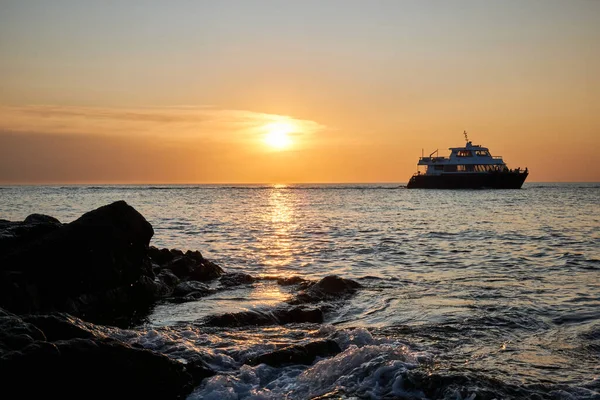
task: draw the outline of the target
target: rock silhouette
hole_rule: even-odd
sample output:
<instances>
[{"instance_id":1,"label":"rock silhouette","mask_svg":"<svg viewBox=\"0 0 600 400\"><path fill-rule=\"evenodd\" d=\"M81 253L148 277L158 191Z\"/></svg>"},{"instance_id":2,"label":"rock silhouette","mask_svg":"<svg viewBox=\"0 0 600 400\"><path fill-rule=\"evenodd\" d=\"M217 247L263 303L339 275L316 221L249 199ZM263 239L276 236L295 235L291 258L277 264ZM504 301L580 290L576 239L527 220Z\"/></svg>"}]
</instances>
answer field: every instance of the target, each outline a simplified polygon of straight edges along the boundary
<instances>
[{"instance_id":1,"label":"rock silhouette","mask_svg":"<svg viewBox=\"0 0 600 400\"><path fill-rule=\"evenodd\" d=\"M195 301L221 290L231 290L241 285L251 285L261 278L238 272L228 273L197 251L158 248L148 245L155 231L142 215L124 201L117 201L86 213L71 223L62 223L49 215L33 214L19 222L0 220L0 375L3 379L3 393L18 393L21 398L46 397L69 398L147 398L176 399L185 398L202 379L216 373L201 356L193 356L184 363L159 353L112 338L105 333L106 326L129 328L143 321L149 310L159 300L176 302ZM275 278L281 286L296 286L300 292L289 301L271 309L208 316L204 321L207 326L228 328L298 323L322 323L324 306L308 308L305 303L342 300L352 295L360 286L357 282L335 276L329 276L315 283L299 277ZM247 362L277 366L292 363L309 364L318 357L339 353L339 346L331 339L272 351Z\"/></svg>"}]
</instances>

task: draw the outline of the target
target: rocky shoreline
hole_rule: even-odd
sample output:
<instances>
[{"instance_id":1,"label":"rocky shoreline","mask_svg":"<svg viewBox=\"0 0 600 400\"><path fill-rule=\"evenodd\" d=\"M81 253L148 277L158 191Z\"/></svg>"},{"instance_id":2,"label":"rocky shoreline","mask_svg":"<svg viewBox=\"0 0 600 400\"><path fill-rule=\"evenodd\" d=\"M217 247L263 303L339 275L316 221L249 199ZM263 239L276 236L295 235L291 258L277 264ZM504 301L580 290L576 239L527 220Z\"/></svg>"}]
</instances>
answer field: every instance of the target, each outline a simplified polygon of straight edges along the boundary
<instances>
[{"instance_id":1,"label":"rocky shoreline","mask_svg":"<svg viewBox=\"0 0 600 400\"><path fill-rule=\"evenodd\" d=\"M4 382L2 393L18 393L19 398L58 396L62 398L145 397L167 399L185 398L203 379L216 373L205 360L175 360L164 354L130 345L107 336L106 329L113 327L126 329L139 325L158 301L177 302L194 301L232 287L251 284L259 278L241 273L229 273L197 251L159 248L149 245L154 232L150 223L135 209L123 201L117 201L86 213L73 222L64 224L50 216L34 214L19 222L0 220L0 373ZM357 282L330 275L317 283L297 277L276 278L279 285L297 285L297 295L269 313L243 312L209 316L202 323L216 327L235 327L308 322L321 323L328 308L322 301L343 301L361 287ZM292 346L255 357L249 364L283 365L287 363L310 364L320 355L332 355L341 351L334 341L325 340L301 346Z\"/></svg>"}]
</instances>

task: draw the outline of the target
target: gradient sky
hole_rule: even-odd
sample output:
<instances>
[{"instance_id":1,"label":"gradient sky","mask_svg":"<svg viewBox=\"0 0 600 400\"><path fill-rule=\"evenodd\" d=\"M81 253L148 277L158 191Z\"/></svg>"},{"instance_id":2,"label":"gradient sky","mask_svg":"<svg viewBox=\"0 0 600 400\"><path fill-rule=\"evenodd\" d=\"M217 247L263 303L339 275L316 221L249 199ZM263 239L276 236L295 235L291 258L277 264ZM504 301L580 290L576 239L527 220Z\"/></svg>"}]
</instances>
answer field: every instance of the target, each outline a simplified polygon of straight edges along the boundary
<instances>
[{"instance_id":1,"label":"gradient sky","mask_svg":"<svg viewBox=\"0 0 600 400\"><path fill-rule=\"evenodd\" d=\"M467 130L472 142L489 147L493 155L503 156L509 167L529 167L529 181L600 181L600 0L355 1L351 0L255 1L127 0L123 1L51 0L0 0L0 183L211 183L406 182L414 171L421 152L447 154L447 148L463 145L463 130ZM292 145L281 151L265 145L266 126L278 121L290 121L296 129L290 135Z\"/></svg>"}]
</instances>

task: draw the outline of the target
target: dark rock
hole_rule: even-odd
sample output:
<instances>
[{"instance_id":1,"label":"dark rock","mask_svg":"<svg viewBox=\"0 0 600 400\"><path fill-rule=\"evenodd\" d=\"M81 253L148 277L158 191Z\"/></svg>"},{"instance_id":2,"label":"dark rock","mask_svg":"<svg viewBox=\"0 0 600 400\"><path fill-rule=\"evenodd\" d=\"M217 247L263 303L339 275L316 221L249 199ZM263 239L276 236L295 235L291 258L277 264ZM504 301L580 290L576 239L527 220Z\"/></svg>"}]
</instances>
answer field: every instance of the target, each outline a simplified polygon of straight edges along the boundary
<instances>
[{"instance_id":1,"label":"dark rock","mask_svg":"<svg viewBox=\"0 0 600 400\"><path fill-rule=\"evenodd\" d=\"M287 286L299 284L303 284L308 282L307 280L298 276L293 276L289 277L279 278L276 280L278 285Z\"/></svg>"},{"instance_id":2,"label":"dark rock","mask_svg":"<svg viewBox=\"0 0 600 400\"><path fill-rule=\"evenodd\" d=\"M192 375L195 382L201 382L204 378L209 377L215 375L215 372L206 361L199 357L196 357L190 360L185 360L188 362L184 365L186 366L186 371Z\"/></svg>"},{"instance_id":3,"label":"dark rock","mask_svg":"<svg viewBox=\"0 0 600 400\"><path fill-rule=\"evenodd\" d=\"M0 221L0 306L19 314L62 311L92 322L127 327L144 320L144 315L157 300L168 298L182 281L211 281L223 275L223 269L212 261L205 259L199 251L188 251L161 249L149 245L154 230L142 215L122 200L89 212L69 224L62 224L55 218L39 214L32 214L22 222ZM194 300L212 292L203 290L188 290L186 294L176 293L179 302ZM251 277L241 276L225 278L223 283L232 285L238 282L249 282Z\"/></svg>"},{"instance_id":4,"label":"dark rock","mask_svg":"<svg viewBox=\"0 0 600 400\"><path fill-rule=\"evenodd\" d=\"M26 321L12 314L0 309L0 374L3 382L2 393L18 393L19 398L59 398L63 399L96 398L143 398L184 399L201 380L212 373L211 369L200 360L195 360L189 372L185 365L166 356L146 349L140 349L107 337L96 326L61 313L44 316L28 316ZM30 339L24 343L12 338L26 332Z\"/></svg>"},{"instance_id":5,"label":"dark rock","mask_svg":"<svg viewBox=\"0 0 600 400\"><path fill-rule=\"evenodd\" d=\"M160 271L157 276L160 281L164 283L168 286L170 287L174 287L182 281L170 270L165 268L165 269L160 270Z\"/></svg>"},{"instance_id":6,"label":"dark rock","mask_svg":"<svg viewBox=\"0 0 600 400\"><path fill-rule=\"evenodd\" d=\"M161 267L170 269L178 276L185 278L192 274L198 265L202 264L208 261L202 255L199 251L195 251L189 250L184 253L184 252L178 249L169 249L165 248L159 249L154 246L150 246L148 250L148 255L152 261Z\"/></svg>"},{"instance_id":7,"label":"dark rock","mask_svg":"<svg viewBox=\"0 0 600 400\"><path fill-rule=\"evenodd\" d=\"M362 287L358 282L349 279L345 279L335 275L331 275L322 279L316 284L309 289L314 290L318 290L330 294L335 294L347 292Z\"/></svg>"},{"instance_id":8,"label":"dark rock","mask_svg":"<svg viewBox=\"0 0 600 400\"><path fill-rule=\"evenodd\" d=\"M342 300L354 294L358 288L363 287L357 282L349 279L345 279L335 275L331 275L324 278L302 291L291 300L288 302L291 304L299 304L332 300Z\"/></svg>"},{"instance_id":9,"label":"dark rock","mask_svg":"<svg viewBox=\"0 0 600 400\"><path fill-rule=\"evenodd\" d=\"M419 394L419 398L435 399L452 398L466 398L475 395L477 400L516 399L526 399L535 400L563 398L577 398L577 396L562 390L557 390L557 386L550 383L539 383L528 385L516 384L474 372L469 373L453 372L440 373L422 369L416 368L407 371L402 378L404 391Z\"/></svg>"},{"instance_id":10,"label":"dark rock","mask_svg":"<svg viewBox=\"0 0 600 400\"><path fill-rule=\"evenodd\" d=\"M207 281L215 279L221 276L224 272L220 266L213 262L208 260L204 260L204 262L197 267L190 276L191 279L201 281Z\"/></svg>"},{"instance_id":11,"label":"dark rock","mask_svg":"<svg viewBox=\"0 0 600 400\"><path fill-rule=\"evenodd\" d=\"M61 227L63 225L55 218L40 214L32 214L26 218L23 222L13 222L4 220L0 220L0 256L10 252L26 243L36 240ZM1 265L0 269L4 269Z\"/></svg>"},{"instance_id":12,"label":"dark rock","mask_svg":"<svg viewBox=\"0 0 600 400\"><path fill-rule=\"evenodd\" d=\"M49 216L41 214L32 214L25 218L24 223L27 224L38 223L52 224L59 225L61 224L59 220L51 216Z\"/></svg>"},{"instance_id":13,"label":"dark rock","mask_svg":"<svg viewBox=\"0 0 600 400\"><path fill-rule=\"evenodd\" d=\"M197 251L188 250L187 252L186 250L185 256L190 258L196 261L196 263L201 263L205 261L204 257L202 255L199 251L195 250Z\"/></svg>"},{"instance_id":14,"label":"dark rock","mask_svg":"<svg viewBox=\"0 0 600 400\"><path fill-rule=\"evenodd\" d=\"M230 287L253 283L255 280L251 275L243 273L228 273L220 276L219 282L222 286L226 287Z\"/></svg>"},{"instance_id":15,"label":"dark rock","mask_svg":"<svg viewBox=\"0 0 600 400\"><path fill-rule=\"evenodd\" d=\"M3 391L19 394L20 398L77 398L93 396L91 398L114 398L117 393L119 398L154 398L175 399L184 398L193 388L193 377L186 371L184 366L165 356L142 349L137 349L115 341L106 340L72 339L54 343L42 342L33 344L18 352L13 352L3 356L0 368L3 378ZM35 376L35 384L30 383Z\"/></svg>"},{"instance_id":16,"label":"dark rock","mask_svg":"<svg viewBox=\"0 0 600 400\"><path fill-rule=\"evenodd\" d=\"M343 387L339 387L334 389L327 393L315 397L311 397L311 400L337 400L347 398L351 398L353 397L347 395L346 392Z\"/></svg>"},{"instance_id":17,"label":"dark rock","mask_svg":"<svg viewBox=\"0 0 600 400\"><path fill-rule=\"evenodd\" d=\"M341 352L339 345L333 340L314 341L304 345L295 345L287 347L283 349L263 354L255 358L248 360L248 365L257 365L263 363L274 367L278 367L291 364L300 364L309 365L313 363L317 357L333 356Z\"/></svg>"},{"instance_id":18,"label":"dark rock","mask_svg":"<svg viewBox=\"0 0 600 400\"><path fill-rule=\"evenodd\" d=\"M149 276L142 276L130 290L130 294L141 304L151 304L157 299L165 296L172 292L171 286L155 277L153 278Z\"/></svg>"},{"instance_id":19,"label":"dark rock","mask_svg":"<svg viewBox=\"0 0 600 400\"><path fill-rule=\"evenodd\" d=\"M53 313L55 314L37 315L28 315L21 318L24 323L34 326L44 332L44 341L53 341L79 338L88 339L94 337L93 329L93 325L71 316L65 313Z\"/></svg>"},{"instance_id":20,"label":"dark rock","mask_svg":"<svg viewBox=\"0 0 600 400\"><path fill-rule=\"evenodd\" d=\"M160 266L164 266L175 258L178 257L184 256L184 254L181 250L175 249L169 249L165 248L159 249L154 246L150 246L148 250L148 255L152 261L156 262Z\"/></svg>"},{"instance_id":21,"label":"dark rock","mask_svg":"<svg viewBox=\"0 0 600 400\"><path fill-rule=\"evenodd\" d=\"M154 246L149 246L148 255L152 261L156 263L161 266L171 261L173 257L169 249L164 248L160 249Z\"/></svg>"},{"instance_id":22,"label":"dark rock","mask_svg":"<svg viewBox=\"0 0 600 400\"><path fill-rule=\"evenodd\" d=\"M179 297L194 296L192 297L198 298L206 296L215 293L216 291L205 284L197 281L187 281L178 284L174 289L172 295Z\"/></svg>"},{"instance_id":23,"label":"dark rock","mask_svg":"<svg viewBox=\"0 0 600 400\"><path fill-rule=\"evenodd\" d=\"M179 279L184 280L209 281L217 278L223 274L224 272L218 265L206 259L202 259L199 263L195 257L184 255L175 258L168 263L164 268L171 270Z\"/></svg>"},{"instance_id":24,"label":"dark rock","mask_svg":"<svg viewBox=\"0 0 600 400\"><path fill-rule=\"evenodd\" d=\"M169 270L176 276L180 279L184 280L189 278L193 270L197 267L197 263L194 259L184 256L180 256L173 259L166 264L165 268Z\"/></svg>"},{"instance_id":25,"label":"dark rock","mask_svg":"<svg viewBox=\"0 0 600 400\"><path fill-rule=\"evenodd\" d=\"M269 325L281 325L293 323L323 323L323 313L319 308L310 309L299 307L295 307L290 309L285 308L262 311L257 310L208 316L204 319L204 323L211 326L224 327L260 326Z\"/></svg>"},{"instance_id":26,"label":"dark rock","mask_svg":"<svg viewBox=\"0 0 600 400\"><path fill-rule=\"evenodd\" d=\"M108 315L130 311L125 309L134 308L152 298L155 293L148 293L140 298L139 294L146 289L157 290L141 277L147 277L153 282L154 276L147 255L148 245L153 233L152 227L141 214L122 200L89 212L71 223L59 225L51 217L39 216L29 217L29 221L40 226L53 226L44 235L32 234L28 229L20 236L11 250L0 253L0 306L17 313L56 311L68 311L76 316L84 316L90 320L108 319ZM118 295L114 295L116 289L120 289ZM114 299L115 303L106 303ZM106 294L113 290L113 295Z\"/></svg>"},{"instance_id":27,"label":"dark rock","mask_svg":"<svg viewBox=\"0 0 600 400\"><path fill-rule=\"evenodd\" d=\"M301 323L323 323L323 313L321 309L317 308L309 308L295 307L293 308L276 314L277 317L280 324Z\"/></svg>"},{"instance_id":28,"label":"dark rock","mask_svg":"<svg viewBox=\"0 0 600 400\"><path fill-rule=\"evenodd\" d=\"M0 355L7 351L14 350L19 350L37 341L45 341L46 337L42 331L34 325L23 321L22 319L15 315L4 310L0 309Z\"/></svg>"}]
</instances>

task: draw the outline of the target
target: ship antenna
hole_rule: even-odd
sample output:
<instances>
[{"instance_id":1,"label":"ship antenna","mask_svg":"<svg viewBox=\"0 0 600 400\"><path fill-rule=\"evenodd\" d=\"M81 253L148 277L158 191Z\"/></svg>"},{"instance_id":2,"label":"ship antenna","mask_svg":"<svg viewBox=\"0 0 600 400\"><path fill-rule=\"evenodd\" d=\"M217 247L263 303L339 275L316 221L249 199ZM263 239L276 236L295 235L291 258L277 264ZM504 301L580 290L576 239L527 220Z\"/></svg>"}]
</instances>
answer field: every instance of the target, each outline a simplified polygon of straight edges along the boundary
<instances>
[{"instance_id":1,"label":"ship antenna","mask_svg":"<svg viewBox=\"0 0 600 400\"><path fill-rule=\"evenodd\" d=\"M470 141L468 139L468 138L466 130L465 129L464 134L466 142Z\"/></svg>"}]
</instances>

